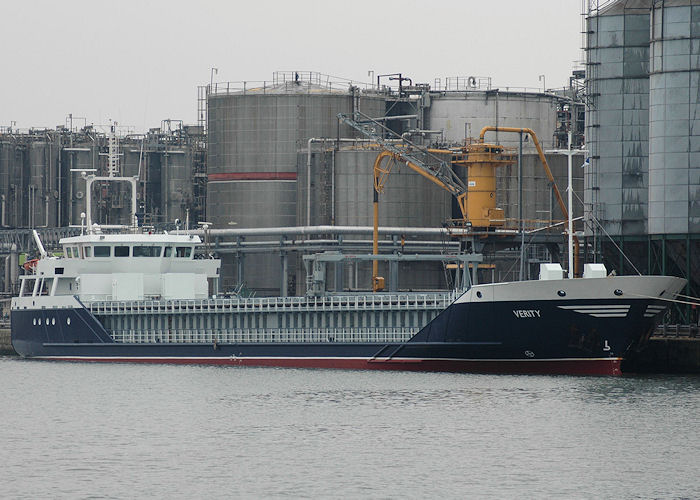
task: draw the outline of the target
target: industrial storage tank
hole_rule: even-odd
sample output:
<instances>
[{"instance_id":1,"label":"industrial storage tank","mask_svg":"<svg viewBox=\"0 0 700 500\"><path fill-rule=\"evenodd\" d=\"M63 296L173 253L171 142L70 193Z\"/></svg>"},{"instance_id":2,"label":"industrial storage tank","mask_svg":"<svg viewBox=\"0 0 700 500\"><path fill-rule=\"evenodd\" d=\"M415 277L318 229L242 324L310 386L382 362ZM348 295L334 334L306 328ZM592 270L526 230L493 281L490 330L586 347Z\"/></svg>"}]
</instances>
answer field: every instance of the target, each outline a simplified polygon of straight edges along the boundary
<instances>
[{"instance_id":1,"label":"industrial storage tank","mask_svg":"<svg viewBox=\"0 0 700 500\"><path fill-rule=\"evenodd\" d=\"M385 102L383 97L361 93L356 87L346 85L342 88L332 84L324 74L300 73L276 73L273 82L255 86L248 84L214 84L207 98L208 145L207 150L207 219L217 228L230 228L232 223L237 228L294 226L297 222L296 209L297 151L307 148L308 138L355 137L349 126L338 126L337 113L348 113L358 109L371 116L384 115ZM259 294L274 295L280 293L279 262L278 257L252 256L246 259L246 283ZM230 278L231 258L224 258L224 286L236 285L236 277Z\"/></svg>"},{"instance_id":2,"label":"industrial storage tank","mask_svg":"<svg viewBox=\"0 0 700 500\"><path fill-rule=\"evenodd\" d=\"M650 93L649 210L649 234L669 234L700 233L700 4L686 0L666 0L654 3L651 13L651 60Z\"/></svg>"},{"instance_id":3,"label":"industrial storage tank","mask_svg":"<svg viewBox=\"0 0 700 500\"><path fill-rule=\"evenodd\" d=\"M29 183L27 187L27 197L29 210L28 227L55 227L57 223L57 201L59 197L58 184L58 149L51 141L30 141L28 154L30 174Z\"/></svg>"},{"instance_id":4,"label":"industrial storage tank","mask_svg":"<svg viewBox=\"0 0 700 500\"><path fill-rule=\"evenodd\" d=\"M334 145L332 141L321 150L313 152L311 160L311 178L309 184L306 163L307 153L299 154L298 194L297 205L298 225L305 225L308 220L313 225L371 226L373 222L373 166L377 156L383 150L373 146L343 146L338 150L334 150ZM439 227L452 216L451 211L452 198L450 194L400 162L396 162L387 179L384 192L380 196L379 224L383 226L402 227ZM306 209L311 206L311 217L307 220ZM311 199L307 199L310 191Z\"/></svg>"},{"instance_id":5,"label":"industrial storage tank","mask_svg":"<svg viewBox=\"0 0 700 500\"><path fill-rule=\"evenodd\" d=\"M503 209L507 227L517 227L520 212L519 207L521 186L522 192L523 218L526 222L526 227L535 228L540 228L565 219L557 201L552 184L549 180L538 154L528 153L522 155L522 186L519 182L517 160L514 164L496 169L497 187L496 192L497 206ZM568 160L565 155L553 153L545 156L552 175L562 197L566 198L566 188L568 181ZM585 159L581 153L572 156L572 182L574 193L583 193L583 175L581 167ZM583 211L580 203L574 198L573 217L580 217Z\"/></svg>"},{"instance_id":6,"label":"industrial storage tank","mask_svg":"<svg viewBox=\"0 0 700 500\"><path fill-rule=\"evenodd\" d=\"M556 114L560 98L553 94L541 92L509 91L490 87L490 79L448 78L445 91L431 91L429 95L426 128L443 131L444 140L453 143L464 143L466 138L478 137L481 129L486 126L522 127L534 130L543 147L553 147L553 139L557 124ZM490 137L490 142L510 147L519 146L518 135L495 133ZM524 148L532 148L531 143L525 142Z\"/></svg>"},{"instance_id":7,"label":"industrial storage tank","mask_svg":"<svg viewBox=\"0 0 700 500\"><path fill-rule=\"evenodd\" d=\"M586 134L591 166L586 168L585 191L584 199L586 206L610 235L638 235L646 233L646 221L648 213L649 138L649 9L652 0L621 0L589 13L587 20L587 93Z\"/></svg>"},{"instance_id":8,"label":"industrial storage tank","mask_svg":"<svg viewBox=\"0 0 700 500\"><path fill-rule=\"evenodd\" d=\"M63 225L81 225L81 219L80 214L86 212L86 186L81 174L83 171L88 173L97 167L98 150L92 141L88 142L77 142L70 146L63 148L62 153L63 170L66 181L62 185L62 199L64 200L62 209Z\"/></svg>"},{"instance_id":9,"label":"industrial storage tank","mask_svg":"<svg viewBox=\"0 0 700 500\"><path fill-rule=\"evenodd\" d=\"M373 165L381 149L361 143L342 146L336 151L333 141L321 145L312 153L310 167L312 178L308 177L307 153L300 154L298 160L297 206L298 224L352 226L372 227L373 223L373 209L374 187ZM398 161L394 166L385 184L384 192L379 195L379 227L424 228L439 228L452 216L452 195ZM380 262L380 274L387 278L387 285L403 289L424 290L445 287L443 263L435 262L399 264L399 283L390 283L388 263ZM371 280L371 262L346 265L345 287L367 287ZM361 239L367 243L365 250L369 254L369 235L359 236L344 235L343 240ZM440 247L440 237L435 237L435 253L447 250ZM309 206L311 210L310 218L305 215ZM395 246L395 250L401 250L399 241ZM422 236L421 240L430 240L428 236Z\"/></svg>"},{"instance_id":10,"label":"industrial storage tank","mask_svg":"<svg viewBox=\"0 0 700 500\"><path fill-rule=\"evenodd\" d=\"M192 203L192 152L190 148L184 147L167 147L162 154L161 183L162 187L163 209L164 220L171 222L177 219L184 221L186 217L186 210Z\"/></svg>"},{"instance_id":11,"label":"industrial storage tank","mask_svg":"<svg viewBox=\"0 0 700 500\"><path fill-rule=\"evenodd\" d=\"M11 171L14 161L14 145L9 141L0 140L0 227L6 227L10 224L10 220L8 210L11 206L11 196L10 192L11 178ZM17 207L13 210L16 212L20 207Z\"/></svg>"}]
</instances>

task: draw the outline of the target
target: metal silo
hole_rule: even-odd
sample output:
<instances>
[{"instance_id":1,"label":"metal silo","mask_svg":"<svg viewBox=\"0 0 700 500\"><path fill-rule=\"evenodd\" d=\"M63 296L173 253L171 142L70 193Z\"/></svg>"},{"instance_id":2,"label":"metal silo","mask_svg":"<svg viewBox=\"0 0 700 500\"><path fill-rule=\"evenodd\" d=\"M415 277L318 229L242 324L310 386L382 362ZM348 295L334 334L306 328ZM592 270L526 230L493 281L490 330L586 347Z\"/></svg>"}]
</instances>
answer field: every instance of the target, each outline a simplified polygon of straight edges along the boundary
<instances>
[{"instance_id":1,"label":"metal silo","mask_svg":"<svg viewBox=\"0 0 700 500\"><path fill-rule=\"evenodd\" d=\"M649 8L652 0L621 0L590 11L587 20L587 93L586 134L591 164L585 171L585 205L611 235L637 235L645 233L648 207L649 97Z\"/></svg>"},{"instance_id":2,"label":"metal silo","mask_svg":"<svg viewBox=\"0 0 700 500\"><path fill-rule=\"evenodd\" d=\"M308 138L346 137L353 136L348 126L338 127L337 114L352 112L355 106L374 116L384 115L384 99L375 97L366 97L353 87L337 90L317 73L291 74L275 73L275 81L257 86L246 84L217 84L212 88L207 100L208 141L207 156L207 218L216 228L228 228L232 223L238 228L295 226L297 221L296 209L297 151L307 148ZM280 289L279 257L255 256L246 257L246 276L247 286L256 290L258 294L278 294ZM224 284L234 285L237 278L227 279L227 266L224 262Z\"/></svg>"},{"instance_id":3,"label":"metal silo","mask_svg":"<svg viewBox=\"0 0 700 500\"><path fill-rule=\"evenodd\" d=\"M0 227L6 227L10 224L10 220L8 216L8 210L11 206L10 184L11 168L14 155L13 152L13 145L8 141L0 141Z\"/></svg>"},{"instance_id":4,"label":"metal silo","mask_svg":"<svg viewBox=\"0 0 700 500\"><path fill-rule=\"evenodd\" d=\"M179 147L169 147L162 153L161 185L163 189L162 194L164 220L170 222L179 219L184 222L186 218L186 208L192 203L192 149L183 145Z\"/></svg>"},{"instance_id":5,"label":"metal silo","mask_svg":"<svg viewBox=\"0 0 700 500\"><path fill-rule=\"evenodd\" d=\"M370 228L373 224L373 165L381 149L359 143L334 150L332 140L320 151L314 151L311 160L311 180L307 180L308 170L306 154L299 154L298 169L297 211L299 225L306 225L306 207L311 207L310 225L362 226ZM408 167L397 162L388 178L384 191L379 197L379 227L441 227L446 220L452 217L452 196ZM433 262L404 264L399 265L399 283L390 283L388 263L380 262L380 273L387 278L387 284L404 289L435 289L444 286L444 273L442 264ZM371 282L372 262L346 264L345 286L351 287L367 287ZM362 236L344 235L343 240L364 240L367 246L366 251L371 252L369 235ZM431 237L420 237L426 241Z\"/></svg>"},{"instance_id":6,"label":"metal silo","mask_svg":"<svg viewBox=\"0 0 700 500\"><path fill-rule=\"evenodd\" d=\"M427 129L442 130L444 138L447 142L464 143L465 138L478 137L480 130L485 126L525 127L534 130L544 147L551 147L556 127L556 114L559 98L551 94L536 92L515 92L489 88L491 83L480 86L476 82L473 87L462 85L462 79L454 78L455 83L444 91L430 93ZM518 135L495 133L488 139L494 143L510 147L517 147L519 143ZM525 149L531 146L529 142L524 144Z\"/></svg>"},{"instance_id":7,"label":"metal silo","mask_svg":"<svg viewBox=\"0 0 700 500\"><path fill-rule=\"evenodd\" d=\"M29 218L28 223L29 227L52 227L56 225L57 203L58 196L57 183L57 148L49 141L32 141L29 145L29 157L30 177L27 189L29 212Z\"/></svg>"},{"instance_id":8,"label":"metal silo","mask_svg":"<svg viewBox=\"0 0 700 500\"><path fill-rule=\"evenodd\" d=\"M305 206L312 205L311 225L333 224L344 226L371 226L373 222L373 164L381 150L374 147L352 147L346 146L337 151L330 149L313 155L311 169L311 202L307 201L307 166L301 167L302 154L300 160L297 209L299 214L298 225L305 225ZM451 195L404 165L397 164L388 178L385 191L380 196L379 224L383 226L400 227L440 227L451 215ZM307 157L303 154L304 163Z\"/></svg>"},{"instance_id":9,"label":"metal silo","mask_svg":"<svg viewBox=\"0 0 700 500\"><path fill-rule=\"evenodd\" d=\"M69 225L77 225L81 224L81 219L80 214L85 212L86 208L86 187L85 182L81 175L82 170L89 174L90 169L96 168L97 154L92 142L86 143L77 143L73 146L64 149L62 156L67 168L65 168L67 182L64 184L65 216Z\"/></svg>"},{"instance_id":10,"label":"metal silo","mask_svg":"<svg viewBox=\"0 0 700 500\"><path fill-rule=\"evenodd\" d=\"M700 4L696 1L680 0L655 1L651 13L650 133L649 170L649 234L659 234L700 233Z\"/></svg>"}]
</instances>

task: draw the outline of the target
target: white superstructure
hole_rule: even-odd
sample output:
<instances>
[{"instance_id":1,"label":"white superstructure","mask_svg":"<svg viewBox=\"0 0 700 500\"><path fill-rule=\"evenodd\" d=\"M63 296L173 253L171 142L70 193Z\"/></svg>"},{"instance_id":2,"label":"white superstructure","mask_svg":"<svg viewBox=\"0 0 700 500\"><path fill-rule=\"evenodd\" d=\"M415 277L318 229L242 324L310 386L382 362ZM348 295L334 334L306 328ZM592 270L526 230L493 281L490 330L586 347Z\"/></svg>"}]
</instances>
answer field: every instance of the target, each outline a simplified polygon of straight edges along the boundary
<instances>
[{"instance_id":1,"label":"white superstructure","mask_svg":"<svg viewBox=\"0 0 700 500\"><path fill-rule=\"evenodd\" d=\"M209 297L210 285L215 292L219 275L220 261L212 259L194 259L195 247L202 242L197 236L164 234L91 234L60 239L64 254L62 257L47 257L36 261L33 274L22 276L20 298L46 296L77 296L81 301L104 300L183 299L201 299Z\"/></svg>"}]
</instances>

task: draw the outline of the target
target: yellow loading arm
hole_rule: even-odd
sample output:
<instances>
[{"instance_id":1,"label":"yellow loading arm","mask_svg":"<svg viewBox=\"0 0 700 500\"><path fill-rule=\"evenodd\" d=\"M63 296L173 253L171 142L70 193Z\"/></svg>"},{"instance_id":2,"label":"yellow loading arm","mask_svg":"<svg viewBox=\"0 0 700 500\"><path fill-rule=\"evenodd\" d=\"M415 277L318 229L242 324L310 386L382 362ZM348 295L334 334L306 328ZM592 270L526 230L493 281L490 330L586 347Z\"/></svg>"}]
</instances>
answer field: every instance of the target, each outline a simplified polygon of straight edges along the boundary
<instances>
[{"instance_id":1,"label":"yellow loading arm","mask_svg":"<svg viewBox=\"0 0 700 500\"><path fill-rule=\"evenodd\" d=\"M555 196L565 219L568 219L568 211L550 169L545 156L534 131L528 128L486 126L480 131L479 142L483 144L485 135L488 131L518 133L524 133L530 135L537 150L538 154L547 176L552 185ZM574 253L574 273L578 275L579 263L579 241L576 235L573 235L576 249Z\"/></svg>"},{"instance_id":2,"label":"yellow loading arm","mask_svg":"<svg viewBox=\"0 0 700 500\"><path fill-rule=\"evenodd\" d=\"M378 256L378 195L384 192L384 188L394 165L399 161L406 164L410 168L432 182L454 195L461 210L463 221L467 222L467 192L462 184L454 183L431 174L429 170L419 166L408 160L402 155L388 150L380 151L375 160L373 169L374 177L373 202L373 254ZM381 291L384 287L384 278L378 276L378 261L373 259L372 274L373 291Z\"/></svg>"},{"instance_id":3,"label":"yellow loading arm","mask_svg":"<svg viewBox=\"0 0 700 500\"><path fill-rule=\"evenodd\" d=\"M373 251L374 255L378 255L378 194L381 192L394 163L399 160L424 177L456 196L465 223L467 207L467 187L451 168L450 162L445 161L431 153L428 149L413 143L384 126L380 121L372 118L356 110L356 112L348 114L341 113L337 115L339 120L353 128L384 149L375 160L374 169L374 220ZM377 276L378 270L378 262L373 260L373 291L383 290L384 279ZM389 157L393 160L386 168L382 167L382 162ZM388 141L387 136L396 138ZM401 140L401 145L397 144L396 140Z\"/></svg>"}]
</instances>

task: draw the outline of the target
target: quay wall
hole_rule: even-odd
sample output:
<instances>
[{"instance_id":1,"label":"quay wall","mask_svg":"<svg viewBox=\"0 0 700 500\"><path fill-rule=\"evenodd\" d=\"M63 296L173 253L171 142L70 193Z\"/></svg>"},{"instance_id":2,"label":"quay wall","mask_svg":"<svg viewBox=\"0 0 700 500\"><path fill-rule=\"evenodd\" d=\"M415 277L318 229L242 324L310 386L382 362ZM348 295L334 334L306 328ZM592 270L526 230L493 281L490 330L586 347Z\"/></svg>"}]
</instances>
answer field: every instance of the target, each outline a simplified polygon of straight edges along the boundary
<instances>
[{"instance_id":1,"label":"quay wall","mask_svg":"<svg viewBox=\"0 0 700 500\"><path fill-rule=\"evenodd\" d=\"M5 328L0 328L0 355L16 354L11 344L10 329L9 327Z\"/></svg>"},{"instance_id":2,"label":"quay wall","mask_svg":"<svg viewBox=\"0 0 700 500\"><path fill-rule=\"evenodd\" d=\"M691 326L659 327L646 346L639 352L624 362L622 368L624 373L653 373L676 374L700 374L700 326L690 325Z\"/></svg>"}]
</instances>

